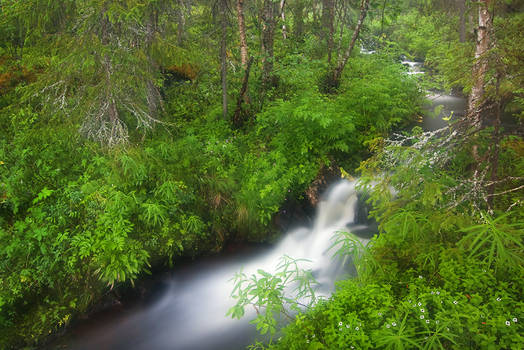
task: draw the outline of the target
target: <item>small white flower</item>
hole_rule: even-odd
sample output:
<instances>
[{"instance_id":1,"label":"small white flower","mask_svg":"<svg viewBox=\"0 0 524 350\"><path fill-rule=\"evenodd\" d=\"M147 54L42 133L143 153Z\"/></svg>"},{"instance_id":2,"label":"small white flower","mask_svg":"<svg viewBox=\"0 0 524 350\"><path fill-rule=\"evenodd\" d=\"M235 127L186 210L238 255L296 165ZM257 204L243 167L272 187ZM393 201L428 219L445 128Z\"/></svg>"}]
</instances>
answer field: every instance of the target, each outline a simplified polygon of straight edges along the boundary
<instances>
[{"instance_id":1,"label":"small white flower","mask_svg":"<svg viewBox=\"0 0 524 350\"><path fill-rule=\"evenodd\" d=\"M430 322L430 320L426 320L426 323L429 324Z\"/></svg>"},{"instance_id":2,"label":"small white flower","mask_svg":"<svg viewBox=\"0 0 524 350\"><path fill-rule=\"evenodd\" d=\"M349 330L350 327L348 323L346 326L346 328L348 328Z\"/></svg>"},{"instance_id":3,"label":"small white flower","mask_svg":"<svg viewBox=\"0 0 524 350\"><path fill-rule=\"evenodd\" d=\"M458 301L454 300L453 303L453 304L457 305L455 304L458 304Z\"/></svg>"},{"instance_id":4,"label":"small white flower","mask_svg":"<svg viewBox=\"0 0 524 350\"><path fill-rule=\"evenodd\" d=\"M424 319L424 315L420 315L420 319Z\"/></svg>"},{"instance_id":5,"label":"small white flower","mask_svg":"<svg viewBox=\"0 0 524 350\"><path fill-rule=\"evenodd\" d=\"M426 311L424 309L420 309L420 312L424 313Z\"/></svg>"},{"instance_id":6,"label":"small white flower","mask_svg":"<svg viewBox=\"0 0 524 350\"><path fill-rule=\"evenodd\" d=\"M390 324L386 324L386 328L390 328L391 327Z\"/></svg>"},{"instance_id":7,"label":"small white flower","mask_svg":"<svg viewBox=\"0 0 524 350\"><path fill-rule=\"evenodd\" d=\"M435 294L440 295L440 292L438 291L435 292L437 293Z\"/></svg>"},{"instance_id":8,"label":"small white flower","mask_svg":"<svg viewBox=\"0 0 524 350\"><path fill-rule=\"evenodd\" d=\"M518 319L516 317L511 320L515 323L517 323Z\"/></svg>"},{"instance_id":9,"label":"small white flower","mask_svg":"<svg viewBox=\"0 0 524 350\"><path fill-rule=\"evenodd\" d=\"M358 325L356 328L355 326L355 330L358 331L359 329Z\"/></svg>"},{"instance_id":10,"label":"small white flower","mask_svg":"<svg viewBox=\"0 0 524 350\"><path fill-rule=\"evenodd\" d=\"M511 323L509 322L511 321L507 321L505 322L506 326L510 326Z\"/></svg>"},{"instance_id":11,"label":"small white flower","mask_svg":"<svg viewBox=\"0 0 524 350\"><path fill-rule=\"evenodd\" d=\"M411 304L412 301L411 300L407 300L409 301L407 302Z\"/></svg>"},{"instance_id":12,"label":"small white flower","mask_svg":"<svg viewBox=\"0 0 524 350\"><path fill-rule=\"evenodd\" d=\"M423 279L423 276L419 275L418 277L419 279Z\"/></svg>"},{"instance_id":13,"label":"small white flower","mask_svg":"<svg viewBox=\"0 0 524 350\"><path fill-rule=\"evenodd\" d=\"M497 296L496 301L500 302L502 300L500 299L502 298L498 297Z\"/></svg>"},{"instance_id":14,"label":"small white flower","mask_svg":"<svg viewBox=\"0 0 524 350\"><path fill-rule=\"evenodd\" d=\"M396 322L392 322L392 326L395 327L397 325Z\"/></svg>"},{"instance_id":15,"label":"small white flower","mask_svg":"<svg viewBox=\"0 0 524 350\"><path fill-rule=\"evenodd\" d=\"M339 326L342 326L344 324L341 322L339 322Z\"/></svg>"},{"instance_id":16,"label":"small white flower","mask_svg":"<svg viewBox=\"0 0 524 350\"><path fill-rule=\"evenodd\" d=\"M418 306L421 306L422 305L421 302L418 302Z\"/></svg>"},{"instance_id":17,"label":"small white flower","mask_svg":"<svg viewBox=\"0 0 524 350\"><path fill-rule=\"evenodd\" d=\"M352 349L354 349L354 346L349 347Z\"/></svg>"}]
</instances>

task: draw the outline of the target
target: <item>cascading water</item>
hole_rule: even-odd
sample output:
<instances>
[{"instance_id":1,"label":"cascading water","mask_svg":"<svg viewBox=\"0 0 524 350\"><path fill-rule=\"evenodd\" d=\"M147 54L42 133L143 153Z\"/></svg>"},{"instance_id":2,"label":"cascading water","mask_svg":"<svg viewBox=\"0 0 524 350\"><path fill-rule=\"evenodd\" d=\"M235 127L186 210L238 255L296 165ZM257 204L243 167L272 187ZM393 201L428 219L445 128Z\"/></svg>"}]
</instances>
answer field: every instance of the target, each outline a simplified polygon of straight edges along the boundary
<instances>
[{"instance_id":1,"label":"cascading water","mask_svg":"<svg viewBox=\"0 0 524 350\"><path fill-rule=\"evenodd\" d=\"M255 336L254 326L249 324L249 315L242 320L234 320L225 316L227 311L235 302L230 296L233 286L231 279L241 268L248 276L260 269L273 273L280 258L285 255L295 258L308 259L309 263L302 268L311 268L315 277L320 284L319 294L327 295L332 292L335 280L348 270L344 263L333 259L334 251L330 251L333 233L343 230L353 232L366 244L376 227L368 222L362 222L362 208L359 204L355 183L343 180L330 188L319 204L315 221L312 228L299 228L289 233L272 249L247 259L239 258L203 267L196 265L181 274L176 274L169 280L169 286L156 302L113 325L100 326L75 341L71 348L81 350L123 349L130 350L176 350L241 349L252 342Z\"/></svg>"},{"instance_id":2,"label":"cascading water","mask_svg":"<svg viewBox=\"0 0 524 350\"><path fill-rule=\"evenodd\" d=\"M423 63L414 61L413 61L404 60L400 62L409 69L408 74L411 75L424 74L422 67Z\"/></svg>"},{"instance_id":3,"label":"cascading water","mask_svg":"<svg viewBox=\"0 0 524 350\"><path fill-rule=\"evenodd\" d=\"M467 108L467 99L461 96L455 96L442 93L428 92L427 93L427 97L431 102L431 107L427 109L426 115L423 121L423 126L424 130L429 131L437 130L446 126L451 118L454 120L463 116ZM409 69L408 70L407 74L412 75L422 75L426 73L422 70L423 64L422 62L410 61L405 59L400 62ZM439 108L438 113L433 113L433 111Z\"/></svg>"}]
</instances>

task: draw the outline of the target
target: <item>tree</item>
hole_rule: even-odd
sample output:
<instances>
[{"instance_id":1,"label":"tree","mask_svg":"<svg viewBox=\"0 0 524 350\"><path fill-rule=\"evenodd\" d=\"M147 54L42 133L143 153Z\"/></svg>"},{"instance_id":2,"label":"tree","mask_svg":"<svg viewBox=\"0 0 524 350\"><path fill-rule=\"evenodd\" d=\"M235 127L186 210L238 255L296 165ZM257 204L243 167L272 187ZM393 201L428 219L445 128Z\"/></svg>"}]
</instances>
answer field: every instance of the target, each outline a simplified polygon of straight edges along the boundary
<instances>
[{"instance_id":1,"label":"tree","mask_svg":"<svg viewBox=\"0 0 524 350\"><path fill-rule=\"evenodd\" d=\"M468 101L468 108L467 115L473 125L479 125L481 121L481 115L485 99L484 95L485 85L485 79L488 68L488 59L487 55L490 45L490 37L492 30L492 17L489 11L491 4L491 0L480 0L478 4L478 23L475 54L475 60L472 73L473 79L472 89Z\"/></svg>"},{"instance_id":2,"label":"tree","mask_svg":"<svg viewBox=\"0 0 524 350\"><path fill-rule=\"evenodd\" d=\"M220 45L221 76L222 96L222 114L224 119L227 119L228 112L227 89L227 28L228 24L227 22L227 18L228 0L220 0L219 4L220 12L220 24L221 28Z\"/></svg>"},{"instance_id":3,"label":"tree","mask_svg":"<svg viewBox=\"0 0 524 350\"><path fill-rule=\"evenodd\" d=\"M62 112L64 116L80 119L81 126L80 131L89 138L111 147L128 141L128 127L146 130L151 129L158 122L162 106L162 101L158 86L159 67L153 58L153 48L160 39L158 34L164 32L170 21L169 14L170 2L150 0L142 4L129 0L123 2L114 0L101 2L93 0L69 2L69 18L60 35L50 36L52 28L44 27L41 35L49 37L55 51L54 62L28 93L29 99L39 95L42 109L50 113Z\"/></svg>"},{"instance_id":4,"label":"tree","mask_svg":"<svg viewBox=\"0 0 524 350\"><path fill-rule=\"evenodd\" d=\"M333 72L332 81L331 85L335 87L338 86L342 73L347 62L351 54L363 24L365 18L368 12L370 0L361 0L360 11L359 18L353 33L351 41L345 52L341 58L340 56L337 65Z\"/></svg>"},{"instance_id":5,"label":"tree","mask_svg":"<svg viewBox=\"0 0 524 350\"><path fill-rule=\"evenodd\" d=\"M247 67L248 61L248 48L246 34L246 30L244 10L244 0L237 0L237 19L239 31L240 47L241 64L244 71Z\"/></svg>"},{"instance_id":6,"label":"tree","mask_svg":"<svg viewBox=\"0 0 524 350\"><path fill-rule=\"evenodd\" d=\"M266 90L270 87L273 78L272 75L274 63L274 34L276 23L276 17L279 13L275 7L279 5L271 0L264 0L260 16L262 23L262 36L261 40L262 58L262 81L263 89Z\"/></svg>"},{"instance_id":7,"label":"tree","mask_svg":"<svg viewBox=\"0 0 524 350\"><path fill-rule=\"evenodd\" d=\"M322 29L321 27L322 38L326 41L328 57L328 64L331 65L331 61L334 39L333 41L334 29L334 0L322 0Z\"/></svg>"}]
</instances>

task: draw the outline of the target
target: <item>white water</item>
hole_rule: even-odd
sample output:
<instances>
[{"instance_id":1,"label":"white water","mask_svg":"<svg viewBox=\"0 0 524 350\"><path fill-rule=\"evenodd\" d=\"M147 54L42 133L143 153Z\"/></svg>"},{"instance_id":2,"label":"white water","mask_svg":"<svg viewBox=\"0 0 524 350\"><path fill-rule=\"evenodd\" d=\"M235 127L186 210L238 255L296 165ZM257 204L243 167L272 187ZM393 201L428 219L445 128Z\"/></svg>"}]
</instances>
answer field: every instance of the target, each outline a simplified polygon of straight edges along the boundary
<instances>
[{"instance_id":1,"label":"white water","mask_svg":"<svg viewBox=\"0 0 524 350\"><path fill-rule=\"evenodd\" d=\"M426 96L431 103L431 107L428 108L425 116L422 121L424 130L430 131L442 128L449 124L449 122L454 121L463 116L467 108L467 102L465 98L460 96L455 96L442 93L440 94L431 92L427 92ZM425 73L422 69L423 63L412 61L404 60L400 62L410 70L406 74L413 75L420 75ZM438 109L438 114L433 112Z\"/></svg>"},{"instance_id":2,"label":"white water","mask_svg":"<svg viewBox=\"0 0 524 350\"><path fill-rule=\"evenodd\" d=\"M409 75L413 75L424 74L424 72L422 70L422 62L420 62L410 61L404 60L400 62L409 69L408 73Z\"/></svg>"},{"instance_id":3,"label":"white water","mask_svg":"<svg viewBox=\"0 0 524 350\"><path fill-rule=\"evenodd\" d=\"M341 181L330 189L318 206L316 218L312 228L301 227L287 234L275 247L268 251L247 259L233 259L233 261L224 261L203 267L195 266L181 274L175 274L169 282L169 286L156 302L122 320L117 325L103 325L75 342L74 349L149 350L195 350L242 349L253 341L255 335L254 326L248 323L249 315L242 320L233 320L225 316L227 311L235 302L230 296L233 286L231 279L242 266L244 273L249 275L260 269L270 272L274 272L280 257L286 254L291 257L311 260L302 267L312 269L315 277L320 284L319 294L328 295L333 291L334 281L352 268L332 258L334 251L329 251L335 231L348 230L358 235L365 244L374 229L365 223L359 223L357 217L364 216L359 205L354 182Z\"/></svg>"}]
</instances>

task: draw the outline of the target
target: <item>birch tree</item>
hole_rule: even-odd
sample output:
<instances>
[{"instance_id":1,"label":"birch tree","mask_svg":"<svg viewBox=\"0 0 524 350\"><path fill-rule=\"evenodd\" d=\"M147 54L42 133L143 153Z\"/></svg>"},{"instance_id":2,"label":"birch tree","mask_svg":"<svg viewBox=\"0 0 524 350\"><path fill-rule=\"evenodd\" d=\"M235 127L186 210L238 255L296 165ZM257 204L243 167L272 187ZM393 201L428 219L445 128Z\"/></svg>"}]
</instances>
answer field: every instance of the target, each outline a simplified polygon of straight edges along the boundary
<instances>
[{"instance_id":1,"label":"birch tree","mask_svg":"<svg viewBox=\"0 0 524 350\"><path fill-rule=\"evenodd\" d=\"M349 45L344 53L339 59L337 65L333 71L332 82L332 86L338 86L342 73L350 57L357 39L358 38L363 24L369 9L370 0L361 0L360 11L359 18L353 33L351 41Z\"/></svg>"},{"instance_id":2,"label":"birch tree","mask_svg":"<svg viewBox=\"0 0 524 350\"><path fill-rule=\"evenodd\" d=\"M485 80L489 62L487 55L490 45L490 38L492 30L492 17L489 10L493 0L480 0L478 3L478 23L475 54L475 60L472 73L473 79L472 89L468 101L468 108L467 115L473 125L479 125L481 121L481 115L485 100L484 94L485 88Z\"/></svg>"}]
</instances>

